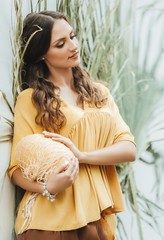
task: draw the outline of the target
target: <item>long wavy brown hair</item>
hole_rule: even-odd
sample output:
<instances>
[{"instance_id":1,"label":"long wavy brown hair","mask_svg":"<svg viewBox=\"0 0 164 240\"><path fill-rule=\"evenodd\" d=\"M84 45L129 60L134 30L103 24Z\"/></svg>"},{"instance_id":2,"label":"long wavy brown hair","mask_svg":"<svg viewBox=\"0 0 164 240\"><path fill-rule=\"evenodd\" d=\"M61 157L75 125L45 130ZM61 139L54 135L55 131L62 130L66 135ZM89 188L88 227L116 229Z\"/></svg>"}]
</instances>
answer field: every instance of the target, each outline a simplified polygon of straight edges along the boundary
<instances>
[{"instance_id":1,"label":"long wavy brown hair","mask_svg":"<svg viewBox=\"0 0 164 240\"><path fill-rule=\"evenodd\" d=\"M33 88L32 100L37 110L37 115L35 119L36 123L42 126L46 130L50 131L59 132L60 128L66 124L66 118L60 109L61 105L59 94L57 93L59 89L52 82L48 80L50 73L48 68L46 64L42 59L43 55L48 51L50 44L51 37L51 33L55 20L59 19L63 19L68 22L67 18L63 14L58 12L48 11L43 11L41 12L28 14L25 19L23 25L23 30L21 38L21 45L23 64L21 73L22 85L22 90L29 88ZM89 74L82 67L78 66L79 67L72 68L74 85L75 90L79 94L78 101L81 102L85 101L97 107L101 107L106 100L103 95L101 91L94 82L94 81Z\"/></svg>"}]
</instances>

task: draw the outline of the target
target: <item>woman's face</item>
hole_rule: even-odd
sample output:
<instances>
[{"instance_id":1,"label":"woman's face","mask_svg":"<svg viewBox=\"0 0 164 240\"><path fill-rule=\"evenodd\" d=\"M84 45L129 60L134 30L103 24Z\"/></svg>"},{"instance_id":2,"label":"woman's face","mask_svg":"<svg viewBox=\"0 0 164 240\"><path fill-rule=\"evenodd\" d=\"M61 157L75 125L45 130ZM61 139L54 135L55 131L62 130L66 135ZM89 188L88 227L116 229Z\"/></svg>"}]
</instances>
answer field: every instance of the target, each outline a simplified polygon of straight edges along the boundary
<instances>
[{"instance_id":1,"label":"woman's face","mask_svg":"<svg viewBox=\"0 0 164 240\"><path fill-rule=\"evenodd\" d=\"M72 27L70 26L68 22L63 19L59 19L57 20L56 20L52 29L50 46L46 54L44 54L45 62L47 65L49 69L56 68L65 68L75 67L78 66L80 62L79 60L79 56L78 43L74 32L73 31Z\"/></svg>"}]
</instances>

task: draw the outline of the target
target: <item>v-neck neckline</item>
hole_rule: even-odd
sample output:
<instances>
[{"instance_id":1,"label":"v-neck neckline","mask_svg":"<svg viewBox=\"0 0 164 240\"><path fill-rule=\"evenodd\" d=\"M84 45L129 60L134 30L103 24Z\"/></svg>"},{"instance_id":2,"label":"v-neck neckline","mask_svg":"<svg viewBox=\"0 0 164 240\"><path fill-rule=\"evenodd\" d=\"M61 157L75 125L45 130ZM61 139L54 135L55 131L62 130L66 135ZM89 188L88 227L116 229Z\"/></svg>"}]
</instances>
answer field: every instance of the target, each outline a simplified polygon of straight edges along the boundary
<instances>
[{"instance_id":1,"label":"v-neck neckline","mask_svg":"<svg viewBox=\"0 0 164 240\"><path fill-rule=\"evenodd\" d=\"M69 106L73 108L80 109L78 110L84 111L85 109L85 100L82 105L83 105L83 108L77 105L73 105L67 101L62 97L60 95L60 101Z\"/></svg>"}]
</instances>

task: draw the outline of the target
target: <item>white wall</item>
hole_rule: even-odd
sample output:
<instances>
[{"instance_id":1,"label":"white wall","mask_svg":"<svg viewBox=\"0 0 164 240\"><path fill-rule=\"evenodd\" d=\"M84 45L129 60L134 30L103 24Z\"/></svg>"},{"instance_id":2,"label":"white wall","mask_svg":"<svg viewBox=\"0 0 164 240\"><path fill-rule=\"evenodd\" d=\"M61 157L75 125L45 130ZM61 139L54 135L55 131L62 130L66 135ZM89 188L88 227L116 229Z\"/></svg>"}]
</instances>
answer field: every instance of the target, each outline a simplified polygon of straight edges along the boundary
<instances>
[{"instance_id":1,"label":"white wall","mask_svg":"<svg viewBox=\"0 0 164 240\"><path fill-rule=\"evenodd\" d=\"M14 188L10 181L6 172L9 163L10 157L11 140L8 139L11 134L11 127L6 123L4 119L0 118L0 155L1 153L0 160L0 240L11 240L12 236L14 217ZM1 1L0 16L0 48L0 87L5 93L7 97L12 105L11 84L11 47L10 40L11 18L11 0L7 0L2 2ZM13 117L6 105L0 93L0 114L12 120Z\"/></svg>"}]
</instances>

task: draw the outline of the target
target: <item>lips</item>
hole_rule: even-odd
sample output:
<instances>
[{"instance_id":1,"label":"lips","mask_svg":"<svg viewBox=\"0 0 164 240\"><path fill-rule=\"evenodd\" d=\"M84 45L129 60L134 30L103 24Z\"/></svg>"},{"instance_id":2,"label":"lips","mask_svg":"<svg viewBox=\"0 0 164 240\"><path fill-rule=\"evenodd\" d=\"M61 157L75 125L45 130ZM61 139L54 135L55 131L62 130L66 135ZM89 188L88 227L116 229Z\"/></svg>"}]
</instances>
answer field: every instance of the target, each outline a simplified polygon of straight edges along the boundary
<instances>
[{"instance_id":1,"label":"lips","mask_svg":"<svg viewBox=\"0 0 164 240\"><path fill-rule=\"evenodd\" d=\"M80 52L76 52L71 56L68 58L77 58L78 57L78 53Z\"/></svg>"}]
</instances>

